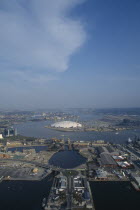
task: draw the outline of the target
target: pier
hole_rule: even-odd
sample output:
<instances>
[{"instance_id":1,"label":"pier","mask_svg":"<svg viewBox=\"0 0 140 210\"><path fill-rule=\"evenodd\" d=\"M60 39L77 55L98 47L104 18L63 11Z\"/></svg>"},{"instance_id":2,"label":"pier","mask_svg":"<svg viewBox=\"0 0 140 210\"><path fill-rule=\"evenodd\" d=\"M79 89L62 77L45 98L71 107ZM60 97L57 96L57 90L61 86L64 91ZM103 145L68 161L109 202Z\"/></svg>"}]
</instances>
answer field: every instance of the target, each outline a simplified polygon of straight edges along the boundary
<instances>
[{"instance_id":1,"label":"pier","mask_svg":"<svg viewBox=\"0 0 140 210\"><path fill-rule=\"evenodd\" d=\"M82 175L80 171L70 170L65 170L61 172L54 178L53 184L47 201L46 207L45 205L44 210L52 210L62 209L71 210L75 210L79 208L84 210L85 208L91 210L95 210L95 208L89 183L86 177Z\"/></svg>"}]
</instances>

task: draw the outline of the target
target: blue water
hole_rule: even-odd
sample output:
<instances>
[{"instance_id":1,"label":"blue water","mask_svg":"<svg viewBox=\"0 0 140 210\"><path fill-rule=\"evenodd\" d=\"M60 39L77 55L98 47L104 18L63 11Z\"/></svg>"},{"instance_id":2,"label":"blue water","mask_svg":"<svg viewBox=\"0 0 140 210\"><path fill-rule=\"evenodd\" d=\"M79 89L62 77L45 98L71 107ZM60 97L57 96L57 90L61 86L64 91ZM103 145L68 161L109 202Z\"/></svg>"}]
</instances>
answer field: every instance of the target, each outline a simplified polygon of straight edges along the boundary
<instances>
[{"instance_id":1,"label":"blue water","mask_svg":"<svg viewBox=\"0 0 140 210\"><path fill-rule=\"evenodd\" d=\"M119 134L117 135L115 134L116 132L74 132L63 132L46 128L44 126L52 123L49 121L42 121L40 122L30 122L22 123L14 126L17 128L19 134L26 136L32 137L43 138L47 138L47 139L55 137L58 138L66 138L64 139L70 138L70 139L75 141L80 140L87 141L100 140L104 140L108 142L117 143L123 143L127 141L129 137L130 138L133 139L135 135L136 135L140 136L140 129L138 130L128 130L119 132Z\"/></svg>"},{"instance_id":2,"label":"blue water","mask_svg":"<svg viewBox=\"0 0 140 210\"><path fill-rule=\"evenodd\" d=\"M74 168L86 162L86 158L82 157L77 151L73 151L74 150L70 151L64 151L58 152L53 155L49 161L49 164L60 167L66 169Z\"/></svg>"},{"instance_id":3,"label":"blue water","mask_svg":"<svg viewBox=\"0 0 140 210\"><path fill-rule=\"evenodd\" d=\"M40 210L42 209L41 204L42 204L42 200L45 196L47 198L49 194L49 191L52 185L52 180L53 182L52 176L49 176L49 177L41 181L4 181L1 183L0 184L0 210Z\"/></svg>"},{"instance_id":4,"label":"blue water","mask_svg":"<svg viewBox=\"0 0 140 210\"><path fill-rule=\"evenodd\" d=\"M139 210L140 208L140 192L135 191L129 182L90 182L91 189L96 210Z\"/></svg>"}]
</instances>

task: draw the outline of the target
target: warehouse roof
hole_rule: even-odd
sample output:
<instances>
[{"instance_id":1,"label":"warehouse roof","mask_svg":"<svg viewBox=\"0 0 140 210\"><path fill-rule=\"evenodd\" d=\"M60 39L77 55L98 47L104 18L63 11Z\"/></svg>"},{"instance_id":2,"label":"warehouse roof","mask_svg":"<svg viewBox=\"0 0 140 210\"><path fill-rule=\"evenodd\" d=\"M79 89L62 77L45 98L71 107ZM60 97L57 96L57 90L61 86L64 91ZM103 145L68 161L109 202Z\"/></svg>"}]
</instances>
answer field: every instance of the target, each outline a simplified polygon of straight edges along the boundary
<instances>
[{"instance_id":1,"label":"warehouse roof","mask_svg":"<svg viewBox=\"0 0 140 210\"><path fill-rule=\"evenodd\" d=\"M101 164L104 165L117 165L115 161L113 159L110 154L106 153L102 153L100 156L101 158Z\"/></svg>"}]
</instances>

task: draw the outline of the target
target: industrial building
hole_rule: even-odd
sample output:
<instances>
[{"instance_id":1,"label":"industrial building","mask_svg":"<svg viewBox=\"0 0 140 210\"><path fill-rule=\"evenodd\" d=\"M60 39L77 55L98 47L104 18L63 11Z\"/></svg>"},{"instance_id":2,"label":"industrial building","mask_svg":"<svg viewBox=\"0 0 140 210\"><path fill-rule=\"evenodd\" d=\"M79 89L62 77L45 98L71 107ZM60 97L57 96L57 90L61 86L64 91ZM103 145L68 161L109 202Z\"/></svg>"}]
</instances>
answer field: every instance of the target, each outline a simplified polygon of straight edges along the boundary
<instances>
[{"instance_id":1,"label":"industrial building","mask_svg":"<svg viewBox=\"0 0 140 210\"><path fill-rule=\"evenodd\" d=\"M96 177L95 178L99 180L106 180L107 178L107 172L102 169L97 169L96 172Z\"/></svg>"},{"instance_id":2,"label":"industrial building","mask_svg":"<svg viewBox=\"0 0 140 210\"><path fill-rule=\"evenodd\" d=\"M120 155L121 156L117 156L113 155L112 157L115 161L119 162L120 161L125 161L126 159L127 158Z\"/></svg>"},{"instance_id":3,"label":"industrial building","mask_svg":"<svg viewBox=\"0 0 140 210\"><path fill-rule=\"evenodd\" d=\"M111 168L117 167L117 164L113 159L110 154L106 153L102 153L100 156L100 162L102 167L113 167Z\"/></svg>"},{"instance_id":4,"label":"industrial building","mask_svg":"<svg viewBox=\"0 0 140 210\"><path fill-rule=\"evenodd\" d=\"M54 185L56 189L59 189L59 191L64 191L62 190L66 189L67 185L67 180L65 176L61 176L58 178L56 178L55 183L55 185Z\"/></svg>"},{"instance_id":5,"label":"industrial building","mask_svg":"<svg viewBox=\"0 0 140 210\"><path fill-rule=\"evenodd\" d=\"M98 155L99 155L103 153L107 153L113 155L111 156L116 155L118 156L120 154L116 151L115 151L113 147L109 145L107 146L101 146L97 147L97 149Z\"/></svg>"},{"instance_id":6,"label":"industrial building","mask_svg":"<svg viewBox=\"0 0 140 210\"><path fill-rule=\"evenodd\" d=\"M127 168L133 168L134 167L133 164L126 162L128 161L121 162L123 161L118 161L117 163L119 167L126 169Z\"/></svg>"},{"instance_id":7,"label":"industrial building","mask_svg":"<svg viewBox=\"0 0 140 210\"><path fill-rule=\"evenodd\" d=\"M77 190L75 189L79 190L84 189L84 179L82 179L82 178L78 176L74 178L74 189Z\"/></svg>"}]
</instances>

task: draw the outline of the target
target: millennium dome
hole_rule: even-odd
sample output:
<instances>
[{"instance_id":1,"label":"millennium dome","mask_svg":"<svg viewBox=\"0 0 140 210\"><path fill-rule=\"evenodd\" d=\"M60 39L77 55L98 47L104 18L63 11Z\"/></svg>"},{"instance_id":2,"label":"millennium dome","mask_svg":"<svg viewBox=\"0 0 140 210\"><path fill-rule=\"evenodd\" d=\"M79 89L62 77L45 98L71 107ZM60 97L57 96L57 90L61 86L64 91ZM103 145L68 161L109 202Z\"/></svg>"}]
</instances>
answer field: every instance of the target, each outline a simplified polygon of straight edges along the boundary
<instances>
[{"instance_id":1,"label":"millennium dome","mask_svg":"<svg viewBox=\"0 0 140 210\"><path fill-rule=\"evenodd\" d=\"M51 127L60 128L80 128L83 126L81 124L76 122L70 121L60 121L62 122L57 122L51 125Z\"/></svg>"}]
</instances>

